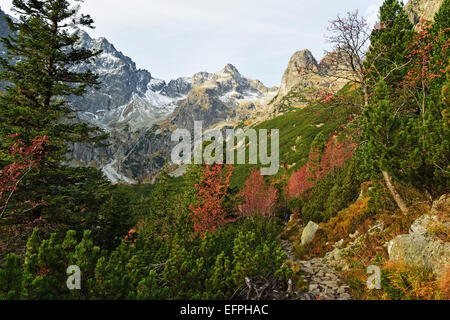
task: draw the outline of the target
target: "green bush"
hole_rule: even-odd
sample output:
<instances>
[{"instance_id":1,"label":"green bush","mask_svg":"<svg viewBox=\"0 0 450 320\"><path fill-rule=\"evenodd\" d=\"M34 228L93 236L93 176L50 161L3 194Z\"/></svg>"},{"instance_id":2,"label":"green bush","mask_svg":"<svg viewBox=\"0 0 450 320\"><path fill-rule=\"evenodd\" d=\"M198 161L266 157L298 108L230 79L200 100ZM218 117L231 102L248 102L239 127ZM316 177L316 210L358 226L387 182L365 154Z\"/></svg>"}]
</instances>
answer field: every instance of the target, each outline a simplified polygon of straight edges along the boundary
<instances>
[{"instance_id":1,"label":"green bush","mask_svg":"<svg viewBox=\"0 0 450 320\"><path fill-rule=\"evenodd\" d=\"M281 230L278 220L242 219L200 239L192 233L188 235L178 234L168 238L162 238L148 229L152 227L159 228L159 224L152 224L139 235L131 234L113 251L102 250L94 244L91 231L87 230L79 242L74 231L68 231L65 237L54 234L47 240L39 240L39 232L36 228L28 241L23 265L20 256L9 255L0 269L0 298L5 299L227 299L232 298L237 289L245 287L245 278L275 278L285 282L291 275L291 270L283 266L286 256L277 237ZM81 290L68 291L66 284L67 278L66 269L71 265L77 265L82 270L82 283Z\"/></svg>"},{"instance_id":2,"label":"green bush","mask_svg":"<svg viewBox=\"0 0 450 320\"><path fill-rule=\"evenodd\" d=\"M361 183L356 172L356 163L352 160L348 162L341 168L333 172L328 173L324 179L318 182L312 190L310 197L303 201L302 214L304 221L326 222L333 217L340 211L346 208L358 198Z\"/></svg>"}]
</instances>

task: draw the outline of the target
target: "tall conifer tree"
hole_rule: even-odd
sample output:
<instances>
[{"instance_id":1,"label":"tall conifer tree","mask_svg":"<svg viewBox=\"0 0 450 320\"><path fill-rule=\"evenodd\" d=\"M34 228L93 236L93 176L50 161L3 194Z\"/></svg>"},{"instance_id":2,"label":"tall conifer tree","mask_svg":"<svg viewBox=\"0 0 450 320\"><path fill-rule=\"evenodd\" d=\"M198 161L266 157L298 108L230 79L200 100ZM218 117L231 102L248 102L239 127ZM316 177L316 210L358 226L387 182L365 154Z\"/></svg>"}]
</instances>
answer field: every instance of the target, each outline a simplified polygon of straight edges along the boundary
<instances>
[{"instance_id":1,"label":"tall conifer tree","mask_svg":"<svg viewBox=\"0 0 450 320\"><path fill-rule=\"evenodd\" d=\"M444 77L443 70L448 63L448 31L445 25L448 19L445 15L449 1L445 1L439 12L436 16L437 20L432 28L418 25L414 34L399 1L393 0L386 0L380 11L380 26L373 32L371 52L368 56L367 64L373 66L372 80L377 86L371 102L371 107L365 110L363 121L366 154L368 162L381 172L395 200L403 212L407 211L405 203L395 188L393 179L414 185L419 189L427 192L432 199L448 191L449 130L445 125L441 93Z\"/></svg>"},{"instance_id":2,"label":"tall conifer tree","mask_svg":"<svg viewBox=\"0 0 450 320\"><path fill-rule=\"evenodd\" d=\"M380 80L384 81L388 87L396 88L404 78L409 52L408 48L414 34L413 26L403 8L403 4L397 0L386 0L380 8L379 15L379 21L371 35L371 46L366 59L367 68L369 71L372 84L376 83Z\"/></svg>"},{"instance_id":3,"label":"tall conifer tree","mask_svg":"<svg viewBox=\"0 0 450 320\"><path fill-rule=\"evenodd\" d=\"M88 63L101 52L78 47L77 29L82 27L93 28L93 21L89 15L79 14L79 0L13 0L13 10L19 19L6 18L13 35L1 39L6 49L7 56L0 59L0 79L4 84L4 93L0 97L0 135L3 151L9 148L6 137L16 133L25 144L30 143L35 136L46 136L49 141L44 158L40 164L40 172L29 175L23 182L23 193L14 195L21 200L43 200L48 204L48 208L57 208L61 214L85 210L99 191L98 183L103 184L100 172L84 168L70 168L65 165L70 144L82 142L98 142L106 137L101 130L84 123L76 123L72 118L72 110L64 99L71 95L81 95L85 93L86 88L99 85L98 76L89 70L84 72L75 71L77 66ZM39 206L33 213L34 218L40 216L43 208ZM8 159L1 159L2 165L7 164Z\"/></svg>"},{"instance_id":4,"label":"tall conifer tree","mask_svg":"<svg viewBox=\"0 0 450 320\"><path fill-rule=\"evenodd\" d=\"M386 0L380 8L378 24L373 31L371 37L371 46L367 56L366 63L370 81L374 88L371 100L371 106L366 109L363 115L363 136L365 140L365 154L367 161L375 171L377 175L382 174L392 196L404 214L408 211L405 202L396 188L392 177L399 173L399 163L403 154L398 135L401 129L405 108L401 103L397 103L398 90L403 79L407 72L409 47L414 34L413 27L403 9L403 4L397 0Z\"/></svg>"},{"instance_id":5,"label":"tall conifer tree","mask_svg":"<svg viewBox=\"0 0 450 320\"><path fill-rule=\"evenodd\" d=\"M404 159L403 170L408 177L408 181L420 189L425 190L432 198L436 198L450 190L450 129L448 125L448 103L445 99L445 87L449 77L450 17L450 0L445 0L436 15L433 23L425 22L418 28L418 32L410 50L411 54L412 64L407 78L408 82L406 86L409 90L409 102L420 116L413 117L403 135L410 137L415 132L416 139L409 139L413 151L408 159Z\"/></svg>"}]
</instances>

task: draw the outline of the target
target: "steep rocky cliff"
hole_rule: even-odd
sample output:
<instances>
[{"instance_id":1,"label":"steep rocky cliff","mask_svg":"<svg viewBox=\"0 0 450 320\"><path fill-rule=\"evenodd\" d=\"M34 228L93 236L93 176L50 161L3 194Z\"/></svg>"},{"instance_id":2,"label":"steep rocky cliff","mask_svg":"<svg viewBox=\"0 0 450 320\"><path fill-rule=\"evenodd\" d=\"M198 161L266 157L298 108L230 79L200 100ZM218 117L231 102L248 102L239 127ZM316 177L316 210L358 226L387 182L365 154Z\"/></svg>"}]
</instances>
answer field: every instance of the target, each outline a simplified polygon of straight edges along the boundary
<instances>
[{"instance_id":1,"label":"steep rocky cliff","mask_svg":"<svg viewBox=\"0 0 450 320\"><path fill-rule=\"evenodd\" d=\"M189 84L193 87L185 99L181 100L173 113L163 120L156 123L150 127L141 131L129 152L115 157L118 161L112 166L121 174L134 180L151 181L169 158L174 143L171 142L171 133L177 128L182 128L193 132L194 121L203 121L203 129L232 127L258 114L267 103L276 93L278 88L266 88L261 82L249 79L241 75L235 66L229 64L215 74L203 72L195 74L192 78L184 78L178 82L178 86L186 86L183 84Z\"/></svg>"},{"instance_id":2,"label":"steep rocky cliff","mask_svg":"<svg viewBox=\"0 0 450 320\"><path fill-rule=\"evenodd\" d=\"M344 86L347 81L333 78L326 76L329 66L325 63L330 55L335 55L339 53L334 52L326 55L319 63L309 50L305 49L294 53L289 62L286 70L283 75L281 85L276 97L271 103L272 110L276 112L281 110L285 104L293 106L303 107L308 104L308 100L314 97L316 92L320 90L325 90L335 92ZM339 56L343 63L345 63L343 58Z\"/></svg>"},{"instance_id":3,"label":"steep rocky cliff","mask_svg":"<svg viewBox=\"0 0 450 320\"><path fill-rule=\"evenodd\" d=\"M443 0L411 0L405 5L405 10L407 13L410 20L413 24L417 24L421 19L425 19L431 21L433 20L435 14L436 14L443 2Z\"/></svg>"},{"instance_id":4,"label":"steep rocky cliff","mask_svg":"<svg viewBox=\"0 0 450 320\"><path fill-rule=\"evenodd\" d=\"M5 37L9 35L10 33L7 23L5 19L6 14L0 9L0 37ZM2 43L0 43L0 55L3 56L5 55L5 51L4 47Z\"/></svg>"},{"instance_id":5,"label":"steep rocky cliff","mask_svg":"<svg viewBox=\"0 0 450 320\"><path fill-rule=\"evenodd\" d=\"M94 59L92 64L78 67L80 69L90 69L99 74L101 84L99 90L91 89L83 97L71 97L69 101L72 107L78 111L78 116L81 121L87 121L97 125L108 131L127 125L133 130L149 126L166 116L175 108L177 100L185 96L185 89L169 87L164 81L153 78L149 71L138 69L133 61L115 48L106 38L92 39L85 31L79 31L80 41L78 45L93 50L102 50L100 56ZM170 89L171 95L163 94Z\"/></svg>"},{"instance_id":6,"label":"steep rocky cliff","mask_svg":"<svg viewBox=\"0 0 450 320\"><path fill-rule=\"evenodd\" d=\"M307 87L316 84L313 78L315 78L314 75L317 74L319 67L317 61L309 50L305 49L297 52L292 56L290 60L287 68L283 76L279 92L279 95L283 96L287 94L294 86L301 85L304 87Z\"/></svg>"}]
</instances>

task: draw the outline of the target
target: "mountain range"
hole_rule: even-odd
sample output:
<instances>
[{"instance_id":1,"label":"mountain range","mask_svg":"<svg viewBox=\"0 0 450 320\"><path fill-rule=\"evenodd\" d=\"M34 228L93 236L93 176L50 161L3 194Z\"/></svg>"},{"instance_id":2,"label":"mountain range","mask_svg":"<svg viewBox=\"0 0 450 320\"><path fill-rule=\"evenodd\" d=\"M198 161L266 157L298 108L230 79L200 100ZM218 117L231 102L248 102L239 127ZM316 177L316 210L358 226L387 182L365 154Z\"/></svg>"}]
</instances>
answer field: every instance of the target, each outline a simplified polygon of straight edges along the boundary
<instances>
[{"instance_id":1,"label":"mountain range","mask_svg":"<svg viewBox=\"0 0 450 320\"><path fill-rule=\"evenodd\" d=\"M87 122L99 127L110 134L106 142L107 146L74 145L71 154L71 165L84 165L100 168L113 183L123 182L130 183L152 181L167 162L172 148L171 133L177 128L192 130L194 121L203 121L203 129L243 126L252 125L271 118L283 112L283 104L287 101L292 105L303 107L307 104L307 98L312 88L322 88L334 91L338 90L346 83L338 82L331 84L320 74L324 64L316 60L310 51L306 49L297 52L293 55L283 76L280 88L275 87L269 88L259 81L250 79L244 76L231 64L226 65L223 69L215 73L199 72L189 77L182 77L168 81L155 78L148 70L138 69L132 59L121 52L105 38L92 39L86 31L78 30L79 46L94 50L102 50L101 54L89 65L77 66L80 71L89 68L100 76L101 87L97 90L91 89L82 97L69 97L68 101L76 116L76 121ZM418 16L433 15L443 0L426 1L412 0L406 7L411 20L416 21ZM5 14L0 8L0 37L11 34L4 19ZM0 55L5 55L5 49L0 44Z\"/></svg>"}]
</instances>

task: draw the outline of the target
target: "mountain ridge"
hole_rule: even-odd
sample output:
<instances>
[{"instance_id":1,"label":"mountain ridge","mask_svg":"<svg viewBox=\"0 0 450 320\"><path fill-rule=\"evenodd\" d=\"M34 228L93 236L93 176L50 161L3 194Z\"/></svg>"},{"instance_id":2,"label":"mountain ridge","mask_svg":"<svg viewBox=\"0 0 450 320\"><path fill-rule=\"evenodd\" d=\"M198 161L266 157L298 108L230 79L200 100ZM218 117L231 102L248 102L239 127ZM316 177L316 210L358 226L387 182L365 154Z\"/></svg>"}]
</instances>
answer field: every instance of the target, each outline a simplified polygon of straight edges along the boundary
<instances>
[{"instance_id":1,"label":"mountain ridge","mask_svg":"<svg viewBox=\"0 0 450 320\"><path fill-rule=\"evenodd\" d=\"M100 127L110 133L107 147L80 145L73 146L73 165L86 165L101 168L112 182L133 182L153 175L162 168L170 150L170 132L179 126L192 131L193 120L203 121L206 128L254 124L276 116L286 100L292 105L303 107L307 105L307 99L312 89L322 88L334 91L338 90L346 83L338 82L331 85L320 73L324 60L318 62L308 49L297 51L291 58L283 75L280 88L268 88L259 81L243 77L235 66L228 64L217 73L199 72L189 77L182 77L167 81L154 78L150 71L137 68L134 61L120 51L104 37L93 39L86 31L78 31L80 35L80 46L95 50L102 49L102 53L89 68L100 74L100 80L103 84L99 90L89 89L84 97L70 97L69 102L76 111L76 121L87 122ZM411 0L405 7L410 18L415 22L420 16L428 17L434 15L443 0ZM0 8L0 35L10 34L2 17L6 14ZM149 164L147 159L155 159L155 163ZM4 55L4 49L0 46L0 53ZM89 67L83 65L80 70Z\"/></svg>"}]
</instances>

